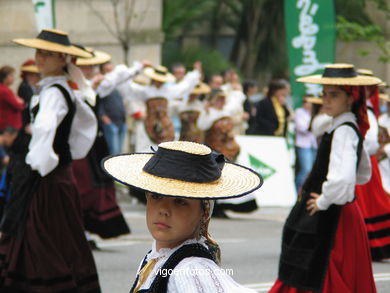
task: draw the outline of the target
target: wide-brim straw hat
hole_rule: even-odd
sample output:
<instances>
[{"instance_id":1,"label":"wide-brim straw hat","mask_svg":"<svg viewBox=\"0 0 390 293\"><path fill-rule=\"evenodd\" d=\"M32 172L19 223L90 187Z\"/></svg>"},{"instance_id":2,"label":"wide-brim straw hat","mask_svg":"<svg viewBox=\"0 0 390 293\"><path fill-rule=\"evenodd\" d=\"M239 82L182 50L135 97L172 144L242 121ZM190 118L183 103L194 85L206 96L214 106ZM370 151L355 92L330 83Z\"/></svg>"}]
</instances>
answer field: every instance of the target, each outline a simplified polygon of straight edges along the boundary
<instances>
[{"instance_id":1,"label":"wide-brim straw hat","mask_svg":"<svg viewBox=\"0 0 390 293\"><path fill-rule=\"evenodd\" d=\"M386 102L390 102L390 98L388 94L386 94L380 93L379 96L380 99L386 101Z\"/></svg>"},{"instance_id":2,"label":"wide-brim straw hat","mask_svg":"<svg viewBox=\"0 0 390 293\"><path fill-rule=\"evenodd\" d=\"M344 64L341 63L337 64L326 65L323 75L314 75L302 77L297 79L298 82L315 84L328 85L341 85L360 86L379 85L382 81L378 78L371 76L358 75L354 68L353 64Z\"/></svg>"},{"instance_id":3,"label":"wide-brim straw hat","mask_svg":"<svg viewBox=\"0 0 390 293\"><path fill-rule=\"evenodd\" d=\"M103 51L98 50L94 50L91 48L86 48L86 51L92 54L92 57L86 58L77 58L76 63L77 66L88 66L99 65L104 64L110 61L111 61L111 55Z\"/></svg>"},{"instance_id":4,"label":"wide-brim straw hat","mask_svg":"<svg viewBox=\"0 0 390 293\"><path fill-rule=\"evenodd\" d=\"M370 76L375 77L375 76L372 70L368 69L358 69L356 70L359 75L368 76ZM387 84L385 82L381 80L381 83L377 85L380 86L387 86Z\"/></svg>"},{"instance_id":5,"label":"wide-brim straw hat","mask_svg":"<svg viewBox=\"0 0 390 293\"><path fill-rule=\"evenodd\" d=\"M198 84L197 84L191 93L191 94L198 95L205 94L209 94L211 92L211 88L206 84L202 82Z\"/></svg>"},{"instance_id":6,"label":"wide-brim straw hat","mask_svg":"<svg viewBox=\"0 0 390 293\"><path fill-rule=\"evenodd\" d=\"M21 72L38 73L39 73L39 71L36 65L24 65L26 66L22 66L20 69Z\"/></svg>"},{"instance_id":7,"label":"wide-brim straw hat","mask_svg":"<svg viewBox=\"0 0 390 293\"><path fill-rule=\"evenodd\" d=\"M158 149L155 153L138 153L117 155L109 157L103 160L102 165L103 169L117 181L144 191L160 194L160 195L182 197L198 199L222 199L239 197L252 192L261 187L263 180L261 176L254 171L243 166L225 161L221 155L217 156L212 152L210 148L204 145L196 143L184 141L172 141L159 144Z\"/></svg>"},{"instance_id":8,"label":"wide-brim straw hat","mask_svg":"<svg viewBox=\"0 0 390 293\"><path fill-rule=\"evenodd\" d=\"M309 103L314 104L322 105L323 103L323 99L319 97L305 97L304 100L305 101Z\"/></svg>"},{"instance_id":9,"label":"wide-brim straw hat","mask_svg":"<svg viewBox=\"0 0 390 293\"><path fill-rule=\"evenodd\" d=\"M20 45L32 48L56 52L63 53L78 57L84 57L86 58L91 57L91 54L86 51L76 47L77 46L73 46L68 37L68 34L59 30L49 29L43 29L36 38L28 39L15 39L12 41Z\"/></svg>"},{"instance_id":10,"label":"wide-brim straw hat","mask_svg":"<svg viewBox=\"0 0 390 293\"><path fill-rule=\"evenodd\" d=\"M144 69L143 74L150 78L150 79L165 83L166 82L174 82L176 79L174 75L168 72L167 68L163 66L158 66L154 67L148 67Z\"/></svg>"}]
</instances>

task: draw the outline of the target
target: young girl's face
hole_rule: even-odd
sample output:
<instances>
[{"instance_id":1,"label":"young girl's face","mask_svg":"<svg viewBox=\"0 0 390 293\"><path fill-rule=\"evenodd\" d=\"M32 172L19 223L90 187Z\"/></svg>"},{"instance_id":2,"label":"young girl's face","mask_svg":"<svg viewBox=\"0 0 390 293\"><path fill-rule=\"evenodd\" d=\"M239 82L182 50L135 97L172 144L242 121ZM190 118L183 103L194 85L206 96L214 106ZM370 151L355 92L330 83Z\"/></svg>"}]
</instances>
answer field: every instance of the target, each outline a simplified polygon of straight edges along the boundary
<instances>
[{"instance_id":1,"label":"young girl's face","mask_svg":"<svg viewBox=\"0 0 390 293\"><path fill-rule=\"evenodd\" d=\"M185 241L196 237L198 232L201 220L204 214L201 207L201 201L196 199L191 199L175 197L167 197L149 193L147 193L147 226L152 236L156 241L156 249L165 248L173 248L179 245Z\"/></svg>"},{"instance_id":2,"label":"young girl's face","mask_svg":"<svg viewBox=\"0 0 390 293\"><path fill-rule=\"evenodd\" d=\"M36 64L40 73L41 73L43 77L52 76L62 75L63 73L63 68L66 64L64 55L60 53L56 52L42 50L38 49L35 54Z\"/></svg>"},{"instance_id":3,"label":"young girl's face","mask_svg":"<svg viewBox=\"0 0 390 293\"><path fill-rule=\"evenodd\" d=\"M336 117L343 113L351 110L351 106L353 101L352 97L348 96L346 92L342 90L339 86L328 85L324 85L323 90L323 109L325 113L332 117Z\"/></svg>"}]
</instances>

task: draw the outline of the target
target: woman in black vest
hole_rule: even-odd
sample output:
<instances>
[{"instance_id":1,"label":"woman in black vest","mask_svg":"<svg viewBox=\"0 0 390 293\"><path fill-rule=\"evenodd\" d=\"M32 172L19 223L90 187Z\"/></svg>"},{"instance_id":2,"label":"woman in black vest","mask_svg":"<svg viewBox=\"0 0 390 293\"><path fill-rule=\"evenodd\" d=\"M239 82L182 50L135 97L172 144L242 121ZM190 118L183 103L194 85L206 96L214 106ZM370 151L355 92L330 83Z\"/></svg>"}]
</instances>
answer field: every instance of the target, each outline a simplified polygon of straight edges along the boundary
<instances>
[{"instance_id":1,"label":"woman in black vest","mask_svg":"<svg viewBox=\"0 0 390 293\"><path fill-rule=\"evenodd\" d=\"M90 54L71 45L66 33L56 30L42 30L36 39L17 39L13 42L36 49L36 64L43 78L39 84L42 90L39 96L33 96L31 103L31 124L32 134L25 160L18 159L16 172L11 175L11 198L1 222L0 255L0 292L100 292L96 268L90 248L84 234L83 223L79 196L71 166L72 159L82 158L87 154L94 141L97 129L96 120L92 111L83 101L75 96L70 86L71 73L78 69L71 63L71 56L89 57Z\"/></svg>"},{"instance_id":2,"label":"woman in black vest","mask_svg":"<svg viewBox=\"0 0 390 293\"><path fill-rule=\"evenodd\" d=\"M237 284L228 274L224 273L218 265L219 259L218 255L219 249L217 244L210 237L208 233L208 226L213 207L214 199L237 197L247 194L259 188L262 184L262 178L255 172L244 167L225 161L224 156L213 152L207 146L191 142L178 141L161 143L155 153L146 153L126 154L110 157L103 162L104 169L116 180L127 185L146 191L147 203L147 226L154 240L152 248L141 263L133 286L130 292L246 292L255 292Z\"/></svg>"},{"instance_id":3,"label":"woman in black vest","mask_svg":"<svg viewBox=\"0 0 390 293\"><path fill-rule=\"evenodd\" d=\"M333 118L331 125L322 138L312 170L305 182L297 201L286 221L283 232L281 253L278 279L270 292L274 293L287 292L342 292L367 293L376 292L372 271L368 241L363 219L355 199L355 185L367 182L371 175L371 167L368 155L362 146L364 136L369 126L368 125L364 86L380 83L378 78L357 76L352 64L334 64L326 67L323 75L308 76L298 79L298 81L323 85L323 105L325 112Z\"/></svg>"}]
</instances>

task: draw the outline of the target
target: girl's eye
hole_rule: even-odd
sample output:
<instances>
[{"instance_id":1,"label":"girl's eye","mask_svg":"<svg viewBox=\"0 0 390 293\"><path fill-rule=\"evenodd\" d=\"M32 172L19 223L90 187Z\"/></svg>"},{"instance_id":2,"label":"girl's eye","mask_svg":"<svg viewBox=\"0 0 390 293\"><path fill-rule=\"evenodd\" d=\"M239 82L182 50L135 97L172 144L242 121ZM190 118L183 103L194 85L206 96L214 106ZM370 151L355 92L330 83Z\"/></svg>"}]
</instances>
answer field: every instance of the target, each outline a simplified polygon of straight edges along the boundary
<instances>
[{"instance_id":1,"label":"girl's eye","mask_svg":"<svg viewBox=\"0 0 390 293\"><path fill-rule=\"evenodd\" d=\"M187 205L187 201L185 199L177 198L175 200L175 204L180 205Z\"/></svg>"}]
</instances>

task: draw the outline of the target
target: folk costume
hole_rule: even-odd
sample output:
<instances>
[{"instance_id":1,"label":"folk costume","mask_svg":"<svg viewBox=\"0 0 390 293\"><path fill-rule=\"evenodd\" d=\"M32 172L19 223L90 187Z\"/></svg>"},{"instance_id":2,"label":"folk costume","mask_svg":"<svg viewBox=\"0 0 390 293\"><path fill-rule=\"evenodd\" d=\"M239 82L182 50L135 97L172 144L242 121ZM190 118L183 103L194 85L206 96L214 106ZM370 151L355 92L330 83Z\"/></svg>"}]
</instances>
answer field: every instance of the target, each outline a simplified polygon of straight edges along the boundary
<instances>
[{"instance_id":1,"label":"folk costume","mask_svg":"<svg viewBox=\"0 0 390 293\"><path fill-rule=\"evenodd\" d=\"M72 166L80 196L85 228L86 231L97 234L104 239L115 237L121 235L130 233L130 230L119 206L116 199L116 192L113 180L108 176L103 171L100 165L101 160L109 154L108 146L103 134L102 124L98 117L98 109L101 98L94 93L95 102L89 101L91 107L94 111L98 124L98 132L93 145L86 158L73 161ZM94 55L90 58L78 58L76 62L76 66L96 66L108 62L112 57L105 52L89 49L87 50ZM87 99L83 95L83 91L78 91L82 98Z\"/></svg>"},{"instance_id":2,"label":"folk costume","mask_svg":"<svg viewBox=\"0 0 390 293\"><path fill-rule=\"evenodd\" d=\"M372 175L370 181L364 185L356 187L356 197L366 224L371 251L372 260L380 260L390 258L390 199L383 187L376 154L380 146L378 140L378 136L379 130L377 118L379 115L379 97L378 86L371 86L366 89L369 96L367 101L369 122L370 126L365 137L364 145L370 156L372 169ZM365 69L363 76L371 76Z\"/></svg>"},{"instance_id":3,"label":"folk costume","mask_svg":"<svg viewBox=\"0 0 390 293\"><path fill-rule=\"evenodd\" d=\"M195 239L188 239L174 248L160 248L157 252L155 243L140 265L135 282L130 292L170 292L255 292L241 286L235 282L226 274L217 273L220 268L216 263L216 256L210 248L210 240L207 229L212 209L214 199L223 198L239 197L251 192L260 187L263 181L258 174L247 168L225 161L224 156L213 152L206 146L190 142L177 141L161 143L155 153L127 154L107 158L103 163L105 170L118 181L127 185L162 196L179 197L201 200L201 204L206 206L205 211L207 218ZM163 274L168 270L180 270L181 274ZM202 271L202 275L197 275L196 271Z\"/></svg>"},{"instance_id":4,"label":"folk costume","mask_svg":"<svg viewBox=\"0 0 390 293\"><path fill-rule=\"evenodd\" d=\"M25 161L11 181L11 198L1 222L2 235L0 239L0 292L100 292L96 268L88 243L85 237L79 196L71 166L71 161L85 156L91 147L96 135L96 120L90 108L82 101L75 96L65 75L44 77L39 84L42 89L40 95L33 98L31 104L32 135ZM71 45L67 34L57 30L42 30L36 39L15 39L15 43L25 46L47 51L62 53L66 55L68 69L72 66L68 55L84 57L91 55Z\"/></svg>"},{"instance_id":5,"label":"folk costume","mask_svg":"<svg viewBox=\"0 0 390 293\"><path fill-rule=\"evenodd\" d=\"M181 122L180 139L178 140L185 141L190 141L199 143L203 143L204 137L203 130L199 129L197 125L197 121L201 112L203 111L204 107L204 102L199 99L199 96L209 94L211 90L209 86L204 83L200 83L194 88L189 97L187 101L182 101L177 104L175 108L175 112L177 112Z\"/></svg>"},{"instance_id":6,"label":"folk costume","mask_svg":"<svg viewBox=\"0 0 390 293\"><path fill-rule=\"evenodd\" d=\"M313 169L304 183L297 202L291 211L284 225L282 240L282 249L279 266L278 279L270 291L271 293L290 292L348 292L363 293L376 292L372 270L367 235L362 216L354 195L355 185L367 183L371 175L371 169L368 155L363 146L363 136L368 127L365 106L365 97L362 85L370 85L379 83L378 79L371 77L361 77L357 75L352 65L344 64L335 64L326 66L323 75L307 76L297 80L301 82L341 86L348 86L356 89L353 96L354 105L360 105L351 112L343 113L333 119L330 127L323 136L319 147ZM310 217L306 204L312 191L321 195L315 202L320 210Z\"/></svg>"}]
</instances>

